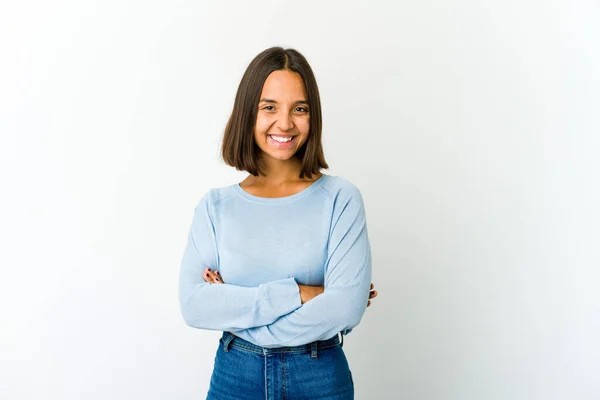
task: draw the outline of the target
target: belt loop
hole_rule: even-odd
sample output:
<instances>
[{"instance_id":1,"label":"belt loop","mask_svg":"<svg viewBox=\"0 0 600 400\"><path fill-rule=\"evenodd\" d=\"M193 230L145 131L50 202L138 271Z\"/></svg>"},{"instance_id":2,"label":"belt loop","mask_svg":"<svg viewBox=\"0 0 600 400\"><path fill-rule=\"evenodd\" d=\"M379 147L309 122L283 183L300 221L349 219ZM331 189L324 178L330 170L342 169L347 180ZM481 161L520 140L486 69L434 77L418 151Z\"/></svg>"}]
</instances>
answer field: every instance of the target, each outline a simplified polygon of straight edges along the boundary
<instances>
[{"instance_id":1,"label":"belt loop","mask_svg":"<svg viewBox=\"0 0 600 400\"><path fill-rule=\"evenodd\" d=\"M223 340L224 351L228 353L228 349L229 345L231 342L235 337L236 336L228 332L225 332L225 337Z\"/></svg>"},{"instance_id":2,"label":"belt loop","mask_svg":"<svg viewBox=\"0 0 600 400\"><path fill-rule=\"evenodd\" d=\"M340 332L341 339L340 342L340 346L343 347L344 336L343 332Z\"/></svg>"},{"instance_id":3,"label":"belt loop","mask_svg":"<svg viewBox=\"0 0 600 400\"><path fill-rule=\"evenodd\" d=\"M315 359L319 358L317 356L317 341L315 341L311 343L311 358Z\"/></svg>"}]
</instances>

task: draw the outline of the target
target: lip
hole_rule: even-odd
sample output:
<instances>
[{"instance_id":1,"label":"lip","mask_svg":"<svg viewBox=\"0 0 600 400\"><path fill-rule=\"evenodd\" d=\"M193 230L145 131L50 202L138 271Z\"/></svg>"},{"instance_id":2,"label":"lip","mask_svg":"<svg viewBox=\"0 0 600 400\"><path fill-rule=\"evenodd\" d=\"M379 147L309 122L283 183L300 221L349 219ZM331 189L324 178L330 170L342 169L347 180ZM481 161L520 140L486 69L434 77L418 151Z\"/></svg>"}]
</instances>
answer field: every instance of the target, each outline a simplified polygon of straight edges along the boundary
<instances>
[{"instance_id":1,"label":"lip","mask_svg":"<svg viewBox=\"0 0 600 400\"><path fill-rule=\"evenodd\" d=\"M271 135L267 135L269 144L275 147L280 148L289 148L295 146L295 141L297 137L297 136L293 135L278 135L275 134ZM281 143L271 138L271 136L278 137L289 137L291 136L293 138L289 142Z\"/></svg>"}]
</instances>

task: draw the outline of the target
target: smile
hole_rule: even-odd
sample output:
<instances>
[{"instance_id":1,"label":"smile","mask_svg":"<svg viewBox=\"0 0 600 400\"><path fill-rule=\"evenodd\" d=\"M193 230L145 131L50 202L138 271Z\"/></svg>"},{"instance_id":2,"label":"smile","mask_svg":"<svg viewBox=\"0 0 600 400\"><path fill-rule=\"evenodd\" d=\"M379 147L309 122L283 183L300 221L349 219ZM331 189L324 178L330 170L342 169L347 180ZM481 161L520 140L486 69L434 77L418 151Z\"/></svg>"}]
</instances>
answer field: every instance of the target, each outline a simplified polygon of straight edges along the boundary
<instances>
[{"instance_id":1,"label":"smile","mask_svg":"<svg viewBox=\"0 0 600 400\"><path fill-rule=\"evenodd\" d=\"M284 137L280 136L274 136L268 135L269 140L269 144L270 143L279 148L284 148L291 147L295 141L295 136Z\"/></svg>"},{"instance_id":2,"label":"smile","mask_svg":"<svg viewBox=\"0 0 600 400\"><path fill-rule=\"evenodd\" d=\"M292 140L293 138L292 136L288 137L284 137L274 136L269 135L272 139L277 141L281 143L288 142Z\"/></svg>"}]
</instances>

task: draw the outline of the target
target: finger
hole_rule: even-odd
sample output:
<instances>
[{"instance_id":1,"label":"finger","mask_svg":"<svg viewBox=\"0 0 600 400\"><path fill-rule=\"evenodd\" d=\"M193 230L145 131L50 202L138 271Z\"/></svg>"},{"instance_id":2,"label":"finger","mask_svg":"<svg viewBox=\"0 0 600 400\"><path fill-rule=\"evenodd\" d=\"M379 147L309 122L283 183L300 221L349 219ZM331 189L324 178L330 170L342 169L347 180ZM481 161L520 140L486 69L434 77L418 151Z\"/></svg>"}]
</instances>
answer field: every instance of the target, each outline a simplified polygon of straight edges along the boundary
<instances>
[{"instance_id":1,"label":"finger","mask_svg":"<svg viewBox=\"0 0 600 400\"><path fill-rule=\"evenodd\" d=\"M209 269L211 268L205 268L204 276L206 281L210 283L216 283L215 280L215 276L214 272Z\"/></svg>"},{"instance_id":2,"label":"finger","mask_svg":"<svg viewBox=\"0 0 600 400\"><path fill-rule=\"evenodd\" d=\"M371 301L369 300L367 304L367 307L371 306Z\"/></svg>"},{"instance_id":3,"label":"finger","mask_svg":"<svg viewBox=\"0 0 600 400\"><path fill-rule=\"evenodd\" d=\"M378 293L377 291L373 291L371 292L370 293L369 298L373 298L377 297Z\"/></svg>"},{"instance_id":4,"label":"finger","mask_svg":"<svg viewBox=\"0 0 600 400\"><path fill-rule=\"evenodd\" d=\"M370 288L371 290L374 289L374 285L375 284L371 283Z\"/></svg>"},{"instance_id":5,"label":"finger","mask_svg":"<svg viewBox=\"0 0 600 400\"><path fill-rule=\"evenodd\" d=\"M220 276L219 276L217 271L213 271L215 272L211 272L211 276L213 280L214 283L223 283L223 282Z\"/></svg>"}]
</instances>

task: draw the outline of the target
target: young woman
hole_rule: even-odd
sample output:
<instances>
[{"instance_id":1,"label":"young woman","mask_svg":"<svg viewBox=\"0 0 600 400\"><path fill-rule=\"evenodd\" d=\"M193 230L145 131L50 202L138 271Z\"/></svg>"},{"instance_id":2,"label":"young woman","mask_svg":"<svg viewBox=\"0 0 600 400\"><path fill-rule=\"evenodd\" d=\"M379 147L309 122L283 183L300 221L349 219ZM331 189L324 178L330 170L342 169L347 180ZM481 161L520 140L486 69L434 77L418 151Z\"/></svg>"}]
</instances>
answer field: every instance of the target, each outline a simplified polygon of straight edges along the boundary
<instances>
[{"instance_id":1,"label":"young woman","mask_svg":"<svg viewBox=\"0 0 600 400\"><path fill-rule=\"evenodd\" d=\"M196 206L180 270L180 304L185 323L196 328L222 331L207 399L213 400L246 399L352 399L354 395L352 376L342 347L344 338L360 321L371 299L377 295L371 283L371 252L367 231L364 205L359 189L343 178L321 173L328 166L324 158L321 140L321 105L316 81L307 60L298 51L276 47L262 51L249 65L239 85L232 113L224 133L222 155L226 163L251 175L238 184L209 190Z\"/></svg>"}]
</instances>

